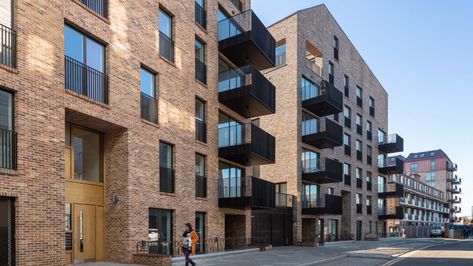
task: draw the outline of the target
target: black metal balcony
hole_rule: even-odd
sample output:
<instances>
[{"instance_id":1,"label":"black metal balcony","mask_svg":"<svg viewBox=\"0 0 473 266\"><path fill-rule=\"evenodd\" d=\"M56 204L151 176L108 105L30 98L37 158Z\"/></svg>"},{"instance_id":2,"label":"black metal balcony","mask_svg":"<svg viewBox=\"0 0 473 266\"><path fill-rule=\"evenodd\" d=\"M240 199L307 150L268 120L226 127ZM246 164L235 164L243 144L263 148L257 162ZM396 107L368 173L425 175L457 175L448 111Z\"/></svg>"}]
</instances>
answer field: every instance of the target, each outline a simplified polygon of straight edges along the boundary
<instances>
[{"instance_id":1,"label":"black metal balcony","mask_svg":"<svg viewBox=\"0 0 473 266\"><path fill-rule=\"evenodd\" d=\"M251 9L234 16L218 22L218 29L219 51L235 64L239 66L250 64L261 70L275 66L275 40L271 34Z\"/></svg>"},{"instance_id":2,"label":"black metal balcony","mask_svg":"<svg viewBox=\"0 0 473 266\"><path fill-rule=\"evenodd\" d=\"M72 58L65 56L65 88L69 90L87 97L95 101L103 103L108 103L108 96L107 75L80 62Z\"/></svg>"},{"instance_id":3,"label":"black metal balcony","mask_svg":"<svg viewBox=\"0 0 473 266\"><path fill-rule=\"evenodd\" d=\"M107 18L108 14L107 10L108 6L108 1L106 0L80 0L80 2L99 15L105 18Z\"/></svg>"},{"instance_id":4,"label":"black metal balcony","mask_svg":"<svg viewBox=\"0 0 473 266\"><path fill-rule=\"evenodd\" d=\"M196 182L195 186L196 190L196 197L200 197L204 198L207 197L207 177L205 176L196 175Z\"/></svg>"},{"instance_id":5,"label":"black metal balcony","mask_svg":"<svg viewBox=\"0 0 473 266\"><path fill-rule=\"evenodd\" d=\"M159 175L160 177L160 192L174 193L175 189L175 173L174 169L162 167L160 167Z\"/></svg>"},{"instance_id":6,"label":"black metal balcony","mask_svg":"<svg viewBox=\"0 0 473 266\"><path fill-rule=\"evenodd\" d=\"M386 153L391 153L402 152L404 147L403 138L396 134L391 134L383 138L378 139L378 148L381 152Z\"/></svg>"},{"instance_id":7,"label":"black metal balcony","mask_svg":"<svg viewBox=\"0 0 473 266\"><path fill-rule=\"evenodd\" d=\"M394 174L402 174L404 170L404 163L400 158L394 157L396 158L390 158L393 159L389 161L385 159L379 159L378 162L378 169L381 174L387 174L385 175Z\"/></svg>"},{"instance_id":8,"label":"black metal balcony","mask_svg":"<svg viewBox=\"0 0 473 266\"><path fill-rule=\"evenodd\" d=\"M7 169L16 169L17 165L17 136L16 132L6 129L0 128L0 168Z\"/></svg>"},{"instance_id":9,"label":"black metal balcony","mask_svg":"<svg viewBox=\"0 0 473 266\"><path fill-rule=\"evenodd\" d=\"M402 207L396 207L394 211L390 211L386 210L386 206L384 209L378 209L378 219L382 220L391 219L403 219L404 217L404 212Z\"/></svg>"},{"instance_id":10,"label":"black metal balcony","mask_svg":"<svg viewBox=\"0 0 473 266\"><path fill-rule=\"evenodd\" d=\"M206 19L207 21L207 16L205 8L200 5L196 0L195 3L195 22L203 28L206 29L207 24Z\"/></svg>"},{"instance_id":11,"label":"black metal balcony","mask_svg":"<svg viewBox=\"0 0 473 266\"><path fill-rule=\"evenodd\" d=\"M450 203L461 203L462 201L462 199L456 196L452 198L447 199L449 200L446 200Z\"/></svg>"},{"instance_id":12,"label":"black metal balcony","mask_svg":"<svg viewBox=\"0 0 473 266\"><path fill-rule=\"evenodd\" d=\"M249 208L253 209L274 208L276 207L276 199L275 184L265 180L254 177L233 177L229 178L219 178L218 204L220 208L224 208L245 209Z\"/></svg>"},{"instance_id":13,"label":"black metal balcony","mask_svg":"<svg viewBox=\"0 0 473 266\"><path fill-rule=\"evenodd\" d=\"M195 120L196 134L196 139L200 141L201 142L206 143L207 141L207 130L206 123L198 119Z\"/></svg>"},{"instance_id":14,"label":"black metal balcony","mask_svg":"<svg viewBox=\"0 0 473 266\"><path fill-rule=\"evenodd\" d=\"M356 178L356 187L358 188L362 188L363 186L363 180L360 178Z\"/></svg>"},{"instance_id":15,"label":"black metal balcony","mask_svg":"<svg viewBox=\"0 0 473 266\"><path fill-rule=\"evenodd\" d=\"M453 194L461 194L462 190L458 186L455 186L447 188L447 192L449 192Z\"/></svg>"},{"instance_id":16,"label":"black metal balcony","mask_svg":"<svg viewBox=\"0 0 473 266\"><path fill-rule=\"evenodd\" d=\"M255 67L250 65L220 73L218 77L218 81L219 101L223 104L246 118L261 116L275 113L275 86L258 71Z\"/></svg>"},{"instance_id":17,"label":"black metal balcony","mask_svg":"<svg viewBox=\"0 0 473 266\"><path fill-rule=\"evenodd\" d=\"M314 200L302 200L302 214L317 215L341 215L343 207L343 201L341 196L326 194L324 195L326 196L318 198Z\"/></svg>"},{"instance_id":18,"label":"black metal balcony","mask_svg":"<svg viewBox=\"0 0 473 266\"><path fill-rule=\"evenodd\" d=\"M336 161L328 158L317 158L303 161L302 170L302 180L307 182L314 183L322 184L327 183L334 183L343 182L343 167L342 163Z\"/></svg>"},{"instance_id":19,"label":"black metal balcony","mask_svg":"<svg viewBox=\"0 0 473 266\"><path fill-rule=\"evenodd\" d=\"M388 182L390 183L386 184L386 190L382 192L378 192L378 198L396 197L398 198L403 197L404 193L404 186L401 184L393 182Z\"/></svg>"},{"instance_id":20,"label":"black metal balcony","mask_svg":"<svg viewBox=\"0 0 473 266\"><path fill-rule=\"evenodd\" d=\"M159 44L160 55L167 60L173 63L174 63L174 41L165 34L161 32L160 31Z\"/></svg>"},{"instance_id":21,"label":"black metal balcony","mask_svg":"<svg viewBox=\"0 0 473 266\"><path fill-rule=\"evenodd\" d=\"M319 128L313 133L302 136L302 140L303 142L318 148L321 149L332 148L337 147L343 145L343 129L341 126L327 118L323 118L325 119L320 119Z\"/></svg>"},{"instance_id":22,"label":"black metal balcony","mask_svg":"<svg viewBox=\"0 0 473 266\"><path fill-rule=\"evenodd\" d=\"M319 91L314 91L313 86L305 88L301 88L302 90L302 107L306 109L320 117L326 116L342 112L343 108L343 94L337 89L332 85L329 82L323 81L320 86Z\"/></svg>"},{"instance_id":23,"label":"black metal balcony","mask_svg":"<svg viewBox=\"0 0 473 266\"><path fill-rule=\"evenodd\" d=\"M457 171L457 164L447 162L447 171Z\"/></svg>"},{"instance_id":24,"label":"black metal balcony","mask_svg":"<svg viewBox=\"0 0 473 266\"><path fill-rule=\"evenodd\" d=\"M17 52L16 31L10 28L0 24L0 64L13 68L16 68L17 64L17 59L16 54Z\"/></svg>"},{"instance_id":25,"label":"black metal balcony","mask_svg":"<svg viewBox=\"0 0 473 266\"><path fill-rule=\"evenodd\" d=\"M218 150L219 157L226 159L245 166L253 166L267 164L271 164L275 162L275 138L271 135L255 125L251 123L246 124L241 124L218 128L219 144L219 152Z\"/></svg>"},{"instance_id":26,"label":"black metal balcony","mask_svg":"<svg viewBox=\"0 0 473 266\"><path fill-rule=\"evenodd\" d=\"M144 93L140 93L140 98L141 114L141 118L151 122L153 123L157 123L157 102L155 98L148 95Z\"/></svg>"}]
</instances>

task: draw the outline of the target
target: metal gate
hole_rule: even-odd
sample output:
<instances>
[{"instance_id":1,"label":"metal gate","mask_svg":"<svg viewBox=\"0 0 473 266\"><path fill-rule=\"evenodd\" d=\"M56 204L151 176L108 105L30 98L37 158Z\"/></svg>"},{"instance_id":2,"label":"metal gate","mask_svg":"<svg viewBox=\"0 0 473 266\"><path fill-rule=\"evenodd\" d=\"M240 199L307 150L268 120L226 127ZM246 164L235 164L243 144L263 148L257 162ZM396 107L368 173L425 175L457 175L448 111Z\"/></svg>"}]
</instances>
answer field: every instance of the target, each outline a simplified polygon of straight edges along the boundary
<instances>
[{"instance_id":1,"label":"metal gate","mask_svg":"<svg viewBox=\"0 0 473 266\"><path fill-rule=\"evenodd\" d=\"M14 226L15 224L14 217L15 219L14 204L14 198L0 197L0 265L5 266L15 266L15 245L14 234L15 230Z\"/></svg>"},{"instance_id":2,"label":"metal gate","mask_svg":"<svg viewBox=\"0 0 473 266\"><path fill-rule=\"evenodd\" d=\"M266 237L273 246L279 246L292 245L293 239L293 221L292 208L290 212L289 212L274 209L270 210L252 210L252 237Z\"/></svg>"}]
</instances>

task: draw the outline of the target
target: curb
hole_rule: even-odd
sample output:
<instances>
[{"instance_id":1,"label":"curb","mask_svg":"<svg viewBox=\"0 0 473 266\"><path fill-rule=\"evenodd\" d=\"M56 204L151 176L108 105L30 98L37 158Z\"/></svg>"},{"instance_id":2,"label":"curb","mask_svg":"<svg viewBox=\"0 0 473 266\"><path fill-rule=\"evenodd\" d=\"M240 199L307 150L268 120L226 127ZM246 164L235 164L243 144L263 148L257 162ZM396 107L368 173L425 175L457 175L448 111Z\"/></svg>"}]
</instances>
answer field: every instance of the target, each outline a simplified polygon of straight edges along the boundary
<instances>
[{"instance_id":1,"label":"curb","mask_svg":"<svg viewBox=\"0 0 473 266\"><path fill-rule=\"evenodd\" d=\"M252 249L238 250L232 251L222 252L206 254L191 256L192 260L196 260L208 258L220 257L225 256L242 254L255 252L259 251L259 248L254 248ZM186 260L184 256L181 256L179 257L172 258L172 262L178 262Z\"/></svg>"}]
</instances>

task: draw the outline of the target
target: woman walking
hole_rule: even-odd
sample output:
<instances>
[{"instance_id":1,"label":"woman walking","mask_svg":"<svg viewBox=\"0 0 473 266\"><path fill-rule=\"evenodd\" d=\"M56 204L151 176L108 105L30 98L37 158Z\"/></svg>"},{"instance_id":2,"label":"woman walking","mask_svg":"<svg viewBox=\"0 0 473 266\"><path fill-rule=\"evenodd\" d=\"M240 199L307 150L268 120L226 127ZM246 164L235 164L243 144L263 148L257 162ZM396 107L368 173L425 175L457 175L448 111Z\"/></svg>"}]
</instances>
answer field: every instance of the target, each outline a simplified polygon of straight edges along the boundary
<instances>
[{"instance_id":1,"label":"woman walking","mask_svg":"<svg viewBox=\"0 0 473 266\"><path fill-rule=\"evenodd\" d=\"M197 233L193 230L192 225L189 223L185 223L186 229L183 234L183 242L182 249L185 256L186 266L190 265L189 264L189 263L193 266L197 264L190 259L191 252L194 256L195 252L195 244L199 241L199 237Z\"/></svg>"}]
</instances>

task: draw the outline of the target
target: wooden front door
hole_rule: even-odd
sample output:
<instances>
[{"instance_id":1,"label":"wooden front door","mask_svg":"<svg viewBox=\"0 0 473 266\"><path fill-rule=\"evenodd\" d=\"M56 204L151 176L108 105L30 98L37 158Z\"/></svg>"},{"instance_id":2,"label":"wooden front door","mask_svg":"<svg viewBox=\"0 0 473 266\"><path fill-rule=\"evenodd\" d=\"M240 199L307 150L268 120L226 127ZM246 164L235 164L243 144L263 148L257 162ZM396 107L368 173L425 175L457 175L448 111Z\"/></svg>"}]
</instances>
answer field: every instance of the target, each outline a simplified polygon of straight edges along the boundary
<instances>
[{"instance_id":1,"label":"wooden front door","mask_svg":"<svg viewBox=\"0 0 473 266\"><path fill-rule=\"evenodd\" d=\"M96 259L96 218L96 206L79 204L73 204L73 246L74 262L95 261Z\"/></svg>"}]
</instances>

